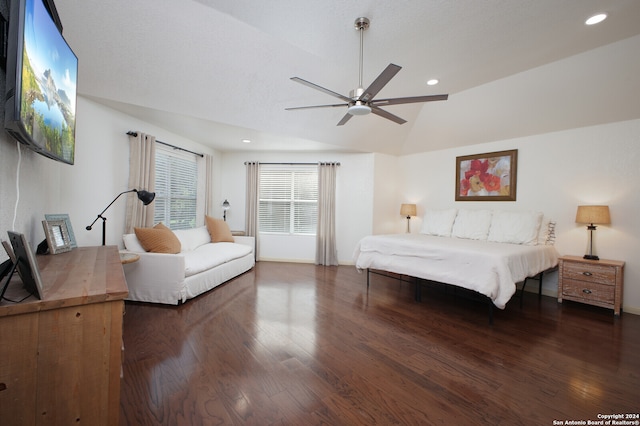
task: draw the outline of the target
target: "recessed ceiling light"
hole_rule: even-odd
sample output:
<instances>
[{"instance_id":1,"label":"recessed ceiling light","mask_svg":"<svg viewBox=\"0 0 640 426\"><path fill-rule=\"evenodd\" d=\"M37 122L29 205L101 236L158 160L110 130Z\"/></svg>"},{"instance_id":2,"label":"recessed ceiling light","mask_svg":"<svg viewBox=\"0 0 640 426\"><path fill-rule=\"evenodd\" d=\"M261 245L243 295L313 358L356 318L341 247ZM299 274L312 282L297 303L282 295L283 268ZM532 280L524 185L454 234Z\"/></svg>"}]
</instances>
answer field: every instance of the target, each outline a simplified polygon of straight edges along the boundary
<instances>
[{"instance_id":1,"label":"recessed ceiling light","mask_svg":"<svg viewBox=\"0 0 640 426\"><path fill-rule=\"evenodd\" d=\"M427 81L427 85L434 86L432 85L437 85L439 82L439 80L437 79L431 79Z\"/></svg>"},{"instance_id":2,"label":"recessed ceiling light","mask_svg":"<svg viewBox=\"0 0 640 426\"><path fill-rule=\"evenodd\" d=\"M242 139L242 142L245 143L251 143L251 140L247 139Z\"/></svg>"},{"instance_id":3,"label":"recessed ceiling light","mask_svg":"<svg viewBox=\"0 0 640 426\"><path fill-rule=\"evenodd\" d=\"M607 14L603 13L599 14L597 14L587 19L585 22L586 25L594 25L599 23L603 21L607 18Z\"/></svg>"}]
</instances>

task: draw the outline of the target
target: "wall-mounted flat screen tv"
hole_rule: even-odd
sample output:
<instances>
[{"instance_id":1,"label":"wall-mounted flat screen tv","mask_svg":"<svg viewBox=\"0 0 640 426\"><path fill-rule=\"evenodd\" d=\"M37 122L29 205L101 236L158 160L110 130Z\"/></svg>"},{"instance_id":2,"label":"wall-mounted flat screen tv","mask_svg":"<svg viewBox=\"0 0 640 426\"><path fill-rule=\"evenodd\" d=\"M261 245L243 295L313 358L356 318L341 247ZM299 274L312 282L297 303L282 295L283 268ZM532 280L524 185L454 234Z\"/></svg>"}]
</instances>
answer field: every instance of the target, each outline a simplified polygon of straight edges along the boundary
<instances>
[{"instance_id":1,"label":"wall-mounted flat screen tv","mask_svg":"<svg viewBox=\"0 0 640 426\"><path fill-rule=\"evenodd\" d=\"M7 82L5 102L5 128L9 134L31 149L47 157L69 164L74 164L75 144L76 94L78 59L61 34L62 27L53 0L10 0L10 17L8 26L7 61Z\"/></svg>"}]
</instances>

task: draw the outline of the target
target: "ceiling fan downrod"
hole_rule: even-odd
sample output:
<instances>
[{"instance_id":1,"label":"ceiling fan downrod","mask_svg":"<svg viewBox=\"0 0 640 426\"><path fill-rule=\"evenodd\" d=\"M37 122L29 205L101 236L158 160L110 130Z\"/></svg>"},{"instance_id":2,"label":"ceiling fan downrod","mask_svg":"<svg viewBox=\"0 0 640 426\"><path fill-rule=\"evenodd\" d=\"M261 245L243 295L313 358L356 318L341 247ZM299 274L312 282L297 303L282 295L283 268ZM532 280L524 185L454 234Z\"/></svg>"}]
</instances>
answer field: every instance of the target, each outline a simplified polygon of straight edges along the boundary
<instances>
[{"instance_id":1,"label":"ceiling fan downrod","mask_svg":"<svg viewBox=\"0 0 640 426\"><path fill-rule=\"evenodd\" d=\"M365 17L360 17L355 20L354 25L355 29L359 31L360 35L359 67L359 80L358 87L350 92L350 96L354 101L354 103L350 104L348 108L348 113L352 115L366 115L370 113L371 109L369 105L359 99L364 92L363 81L363 49L364 31L370 26L370 20Z\"/></svg>"},{"instance_id":2,"label":"ceiling fan downrod","mask_svg":"<svg viewBox=\"0 0 640 426\"><path fill-rule=\"evenodd\" d=\"M355 29L360 32L360 41L359 64L359 82L357 92L361 93L355 93L356 97L360 96L363 89L363 43L364 31L368 28L370 24L370 20L365 17L360 17L355 20L354 25Z\"/></svg>"}]
</instances>

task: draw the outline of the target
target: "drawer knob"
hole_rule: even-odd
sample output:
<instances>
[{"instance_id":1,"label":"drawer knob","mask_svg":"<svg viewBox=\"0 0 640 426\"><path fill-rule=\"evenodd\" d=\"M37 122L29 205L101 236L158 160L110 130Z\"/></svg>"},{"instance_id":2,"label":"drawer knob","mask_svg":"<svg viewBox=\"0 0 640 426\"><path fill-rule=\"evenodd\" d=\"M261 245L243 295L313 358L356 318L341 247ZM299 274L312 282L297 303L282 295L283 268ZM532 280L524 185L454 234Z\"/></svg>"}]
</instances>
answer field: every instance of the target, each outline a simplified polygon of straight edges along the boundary
<instances>
[{"instance_id":1,"label":"drawer knob","mask_svg":"<svg viewBox=\"0 0 640 426\"><path fill-rule=\"evenodd\" d=\"M588 276L592 276L592 273L590 272L583 272L583 275Z\"/></svg>"},{"instance_id":2,"label":"drawer knob","mask_svg":"<svg viewBox=\"0 0 640 426\"><path fill-rule=\"evenodd\" d=\"M582 289L583 293L587 294L591 294L593 292L589 289L583 289L583 291Z\"/></svg>"}]
</instances>

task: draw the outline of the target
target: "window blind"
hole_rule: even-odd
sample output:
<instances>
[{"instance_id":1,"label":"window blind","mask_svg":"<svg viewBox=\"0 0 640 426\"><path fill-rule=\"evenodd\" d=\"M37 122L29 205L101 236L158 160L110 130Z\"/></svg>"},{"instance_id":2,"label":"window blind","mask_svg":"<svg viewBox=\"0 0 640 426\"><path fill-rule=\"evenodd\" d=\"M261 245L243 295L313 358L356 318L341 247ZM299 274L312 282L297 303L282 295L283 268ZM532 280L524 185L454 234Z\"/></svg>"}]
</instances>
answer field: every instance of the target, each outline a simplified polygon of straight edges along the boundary
<instances>
[{"instance_id":1,"label":"window blind","mask_svg":"<svg viewBox=\"0 0 640 426\"><path fill-rule=\"evenodd\" d=\"M156 164L155 168L156 176L155 188L156 196L154 202L154 223L162 222L171 229L187 229L195 227L196 221L197 179L197 164L195 156L191 154L177 151L157 144L156 149Z\"/></svg>"},{"instance_id":2,"label":"window blind","mask_svg":"<svg viewBox=\"0 0 640 426\"><path fill-rule=\"evenodd\" d=\"M315 235L317 223L318 180L317 166L278 165L274 166L261 166L259 189L259 231L270 233Z\"/></svg>"}]
</instances>

